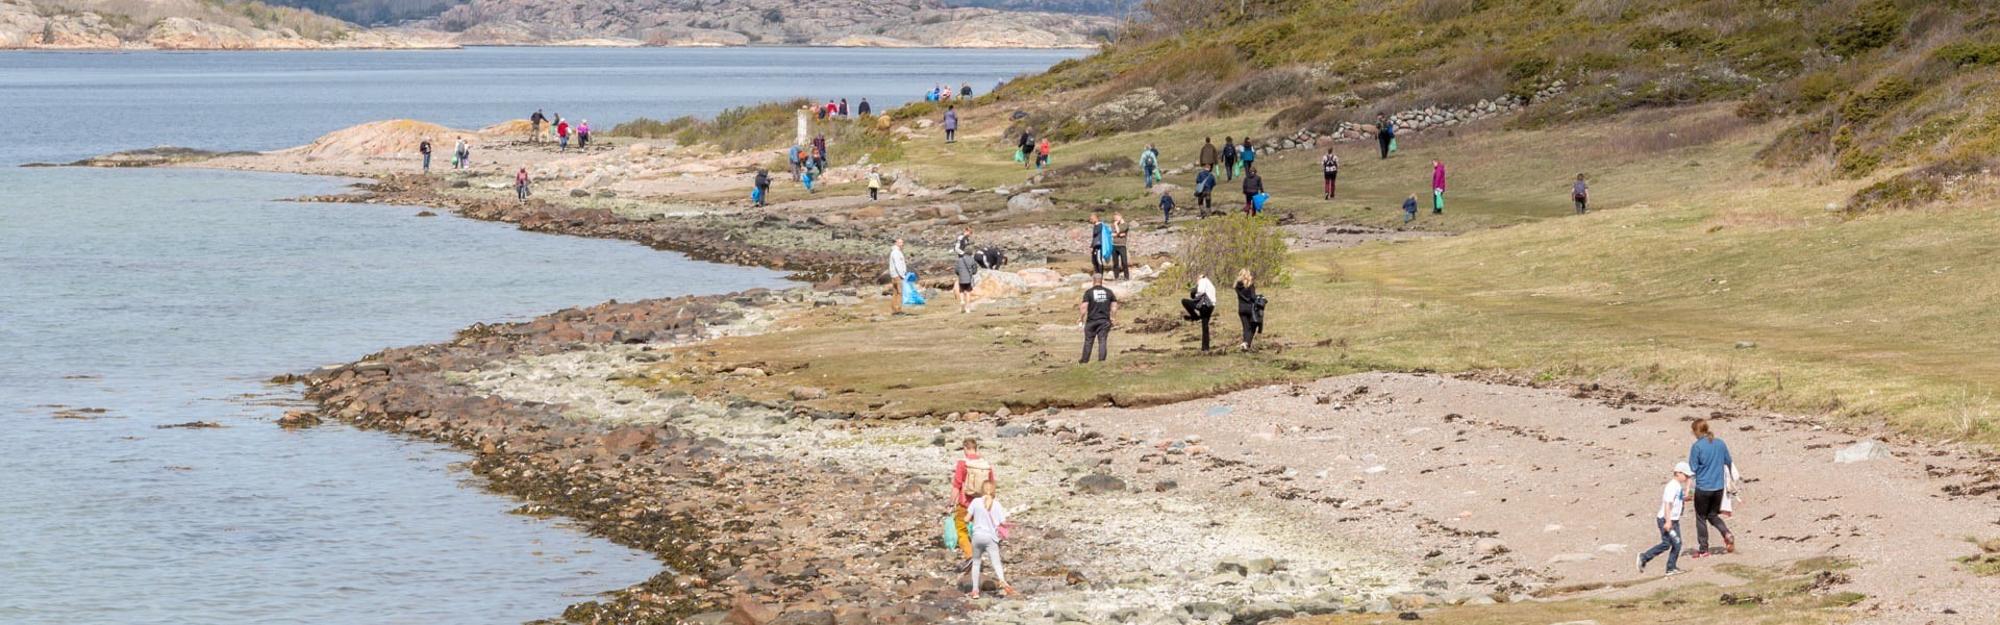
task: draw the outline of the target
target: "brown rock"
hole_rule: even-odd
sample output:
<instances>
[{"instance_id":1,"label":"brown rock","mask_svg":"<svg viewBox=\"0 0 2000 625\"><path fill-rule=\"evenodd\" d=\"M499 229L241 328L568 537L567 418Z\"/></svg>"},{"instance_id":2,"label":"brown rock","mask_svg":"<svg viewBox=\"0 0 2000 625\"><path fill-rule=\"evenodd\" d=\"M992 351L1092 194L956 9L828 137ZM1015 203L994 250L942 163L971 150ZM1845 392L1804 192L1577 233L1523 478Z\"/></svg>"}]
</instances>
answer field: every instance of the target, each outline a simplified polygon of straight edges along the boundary
<instances>
[{"instance_id":1,"label":"brown rock","mask_svg":"<svg viewBox=\"0 0 2000 625\"><path fill-rule=\"evenodd\" d=\"M723 622L733 625L767 625L773 622L778 616L778 610L762 604L749 597L739 595L734 599L732 608Z\"/></svg>"}]
</instances>

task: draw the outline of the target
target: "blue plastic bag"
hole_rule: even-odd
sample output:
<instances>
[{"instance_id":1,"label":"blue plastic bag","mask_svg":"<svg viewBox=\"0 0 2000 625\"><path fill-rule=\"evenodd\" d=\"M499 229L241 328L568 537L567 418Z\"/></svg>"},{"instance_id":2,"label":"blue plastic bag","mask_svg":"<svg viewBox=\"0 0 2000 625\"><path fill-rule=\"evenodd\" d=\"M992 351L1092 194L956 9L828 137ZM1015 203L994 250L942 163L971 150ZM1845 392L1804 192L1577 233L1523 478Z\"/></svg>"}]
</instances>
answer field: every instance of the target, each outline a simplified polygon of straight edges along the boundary
<instances>
[{"instance_id":1,"label":"blue plastic bag","mask_svg":"<svg viewBox=\"0 0 2000 625\"><path fill-rule=\"evenodd\" d=\"M925 305L926 301L919 293L917 282L916 274L912 272L907 274L904 279L903 298L903 305L910 306L921 306Z\"/></svg>"},{"instance_id":2,"label":"blue plastic bag","mask_svg":"<svg viewBox=\"0 0 2000 625\"><path fill-rule=\"evenodd\" d=\"M1112 258L1114 252L1113 233L1109 224L1100 223L1100 244L1099 255L1101 259L1108 260Z\"/></svg>"},{"instance_id":3,"label":"blue plastic bag","mask_svg":"<svg viewBox=\"0 0 2000 625\"><path fill-rule=\"evenodd\" d=\"M1252 197L1253 206L1256 212L1261 213L1264 209L1269 197L1268 193L1258 193Z\"/></svg>"},{"instance_id":4,"label":"blue plastic bag","mask_svg":"<svg viewBox=\"0 0 2000 625\"><path fill-rule=\"evenodd\" d=\"M762 204L764 197L764 190L761 188L754 188L751 194L751 198L755 204Z\"/></svg>"}]
</instances>

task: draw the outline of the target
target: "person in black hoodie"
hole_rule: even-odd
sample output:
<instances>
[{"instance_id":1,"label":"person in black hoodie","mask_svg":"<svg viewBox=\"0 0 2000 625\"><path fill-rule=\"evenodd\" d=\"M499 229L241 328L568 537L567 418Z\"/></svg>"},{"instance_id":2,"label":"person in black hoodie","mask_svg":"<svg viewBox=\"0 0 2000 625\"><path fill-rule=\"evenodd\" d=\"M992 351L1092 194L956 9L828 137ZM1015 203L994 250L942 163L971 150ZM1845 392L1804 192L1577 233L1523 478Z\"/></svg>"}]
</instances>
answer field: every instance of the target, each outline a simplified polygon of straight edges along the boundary
<instances>
[{"instance_id":1,"label":"person in black hoodie","mask_svg":"<svg viewBox=\"0 0 2000 625\"><path fill-rule=\"evenodd\" d=\"M859 117L865 118L871 115L872 111L871 105L865 97L860 100L860 101L856 109Z\"/></svg>"},{"instance_id":2,"label":"person in black hoodie","mask_svg":"<svg viewBox=\"0 0 2000 625\"><path fill-rule=\"evenodd\" d=\"M1221 157L1223 172L1225 176L1224 181L1233 181L1235 167L1239 157L1239 153L1233 137L1225 137L1225 141L1221 150Z\"/></svg>"},{"instance_id":3,"label":"person in black hoodie","mask_svg":"<svg viewBox=\"0 0 2000 625\"><path fill-rule=\"evenodd\" d=\"M764 206L768 204L768 194L771 183L771 180L767 170L760 168L755 176L754 185L757 192L756 197L756 205L760 207Z\"/></svg>"},{"instance_id":4,"label":"person in black hoodie","mask_svg":"<svg viewBox=\"0 0 2000 625\"><path fill-rule=\"evenodd\" d=\"M1243 349L1249 352L1253 347L1255 335L1261 333L1263 325L1263 316L1264 300L1255 290L1254 277L1248 268L1240 269L1234 288L1237 296L1239 320L1243 329Z\"/></svg>"},{"instance_id":5,"label":"person in black hoodie","mask_svg":"<svg viewBox=\"0 0 2000 625\"><path fill-rule=\"evenodd\" d=\"M1030 168L1035 167L1036 155L1036 147L1033 129L1023 129L1019 139L1018 147L1024 158L1025 167Z\"/></svg>"},{"instance_id":6,"label":"person in black hoodie","mask_svg":"<svg viewBox=\"0 0 2000 625\"><path fill-rule=\"evenodd\" d=\"M1245 198L1245 213L1253 216L1258 213L1254 199L1256 195L1265 192L1260 176L1254 168L1246 168L1245 179L1243 183L1243 191Z\"/></svg>"}]
</instances>

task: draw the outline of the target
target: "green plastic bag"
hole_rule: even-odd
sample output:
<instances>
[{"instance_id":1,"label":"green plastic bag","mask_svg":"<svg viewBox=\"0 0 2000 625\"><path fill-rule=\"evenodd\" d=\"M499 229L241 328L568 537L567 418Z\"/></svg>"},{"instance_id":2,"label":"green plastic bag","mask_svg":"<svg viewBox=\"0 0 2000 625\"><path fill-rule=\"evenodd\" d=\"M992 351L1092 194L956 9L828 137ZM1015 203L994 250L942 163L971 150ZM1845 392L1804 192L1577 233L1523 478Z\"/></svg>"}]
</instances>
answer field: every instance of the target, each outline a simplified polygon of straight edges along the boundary
<instances>
[{"instance_id":1,"label":"green plastic bag","mask_svg":"<svg viewBox=\"0 0 2000 625\"><path fill-rule=\"evenodd\" d=\"M1244 162L1238 161L1234 168L1233 175L1236 177L1242 177L1244 174Z\"/></svg>"},{"instance_id":2,"label":"green plastic bag","mask_svg":"<svg viewBox=\"0 0 2000 625\"><path fill-rule=\"evenodd\" d=\"M947 514L942 519L942 539L945 549L950 550L954 550L958 549L958 533L953 515Z\"/></svg>"},{"instance_id":3,"label":"green plastic bag","mask_svg":"<svg viewBox=\"0 0 2000 625\"><path fill-rule=\"evenodd\" d=\"M1025 163L1026 159L1025 150L1018 148L1017 149L1013 156L1013 160L1017 163Z\"/></svg>"},{"instance_id":4,"label":"green plastic bag","mask_svg":"<svg viewBox=\"0 0 2000 625\"><path fill-rule=\"evenodd\" d=\"M1392 136L1389 143L1389 152L1393 153L1397 151L1398 147L1397 139Z\"/></svg>"}]
</instances>

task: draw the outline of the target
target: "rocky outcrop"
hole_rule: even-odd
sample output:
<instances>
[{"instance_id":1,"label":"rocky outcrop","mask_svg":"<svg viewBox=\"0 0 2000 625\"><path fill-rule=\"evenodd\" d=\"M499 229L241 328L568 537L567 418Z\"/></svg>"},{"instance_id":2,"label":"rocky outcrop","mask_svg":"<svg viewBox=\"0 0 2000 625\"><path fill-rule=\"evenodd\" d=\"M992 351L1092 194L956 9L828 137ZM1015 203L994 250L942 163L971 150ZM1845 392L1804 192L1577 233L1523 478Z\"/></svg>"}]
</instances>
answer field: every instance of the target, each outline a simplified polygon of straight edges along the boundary
<instances>
[{"instance_id":1,"label":"rocky outcrop","mask_svg":"<svg viewBox=\"0 0 2000 625\"><path fill-rule=\"evenodd\" d=\"M161 0L146 3L143 14L134 14L106 5L91 4L54 6L31 0L0 0L0 49L121 49L222 50L355 48L437 48L456 47L444 33L407 29L366 29L298 10L265 8L264 20L230 12L238 7L187 0ZM309 36L268 16L285 15L300 28L311 27L317 34Z\"/></svg>"},{"instance_id":2,"label":"rocky outcrop","mask_svg":"<svg viewBox=\"0 0 2000 625\"><path fill-rule=\"evenodd\" d=\"M669 46L798 45L981 47L1088 47L1096 44L1094 33L1106 32L1116 24L1106 17L945 7L936 0L839 0L802 4L781 0L750 0L722 3L693 0L599 0L583 3L555 0L472 0L423 23L426 27L456 31L461 43L485 45L530 45L569 40L595 39Z\"/></svg>"}]
</instances>

